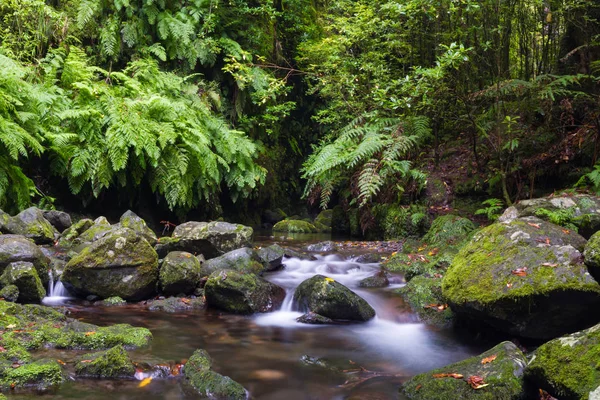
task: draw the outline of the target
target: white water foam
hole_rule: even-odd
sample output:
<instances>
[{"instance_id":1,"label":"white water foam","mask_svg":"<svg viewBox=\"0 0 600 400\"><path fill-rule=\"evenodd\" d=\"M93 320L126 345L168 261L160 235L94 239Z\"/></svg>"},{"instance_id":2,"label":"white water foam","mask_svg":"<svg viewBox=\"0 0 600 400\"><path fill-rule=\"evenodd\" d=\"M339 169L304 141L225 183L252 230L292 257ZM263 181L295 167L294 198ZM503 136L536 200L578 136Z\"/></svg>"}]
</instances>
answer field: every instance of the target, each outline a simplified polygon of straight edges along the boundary
<instances>
[{"instance_id":1,"label":"white water foam","mask_svg":"<svg viewBox=\"0 0 600 400\"><path fill-rule=\"evenodd\" d=\"M49 271L49 281L47 295L42 301L42 303L54 305L63 303L68 300L72 298L69 293L60 280L60 277L55 283L54 278L52 271Z\"/></svg>"}]
</instances>

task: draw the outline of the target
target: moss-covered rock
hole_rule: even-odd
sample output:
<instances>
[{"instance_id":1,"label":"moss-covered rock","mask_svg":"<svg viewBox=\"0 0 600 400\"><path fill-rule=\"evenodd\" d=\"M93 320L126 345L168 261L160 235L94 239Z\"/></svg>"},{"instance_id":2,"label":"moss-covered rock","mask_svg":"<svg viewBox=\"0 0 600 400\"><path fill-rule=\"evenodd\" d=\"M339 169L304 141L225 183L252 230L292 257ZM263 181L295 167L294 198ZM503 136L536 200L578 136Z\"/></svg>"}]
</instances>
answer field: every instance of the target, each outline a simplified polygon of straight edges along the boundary
<instances>
[{"instance_id":1,"label":"moss-covered rock","mask_svg":"<svg viewBox=\"0 0 600 400\"><path fill-rule=\"evenodd\" d=\"M191 293L198 285L202 276L202 268L199 260L190 253L177 251L167 254L160 267L159 280L159 284L162 291L165 295L173 295Z\"/></svg>"},{"instance_id":2,"label":"moss-covered rock","mask_svg":"<svg viewBox=\"0 0 600 400\"><path fill-rule=\"evenodd\" d=\"M153 246L157 243L157 237L154 231L149 228L144 220L132 211L128 210L120 217L120 221L118 225L122 227L131 229L143 237Z\"/></svg>"},{"instance_id":3,"label":"moss-covered rock","mask_svg":"<svg viewBox=\"0 0 600 400\"><path fill-rule=\"evenodd\" d=\"M446 305L441 292L441 278L428 277L421 275L414 278L403 287L398 290L398 292L417 314L421 320L428 324L444 328L448 328L452 326L454 322L454 315L450 308Z\"/></svg>"},{"instance_id":4,"label":"moss-covered rock","mask_svg":"<svg viewBox=\"0 0 600 400\"><path fill-rule=\"evenodd\" d=\"M15 302L18 300L19 294L19 288L15 285L9 285L0 289L0 298L9 302Z\"/></svg>"},{"instance_id":5,"label":"moss-covered rock","mask_svg":"<svg viewBox=\"0 0 600 400\"><path fill-rule=\"evenodd\" d=\"M552 395L562 400L591 399L598 399L600 395L600 324L588 329L552 340L539 347L534 353L525 372L526 379L532 382L534 386L545 390Z\"/></svg>"},{"instance_id":6,"label":"moss-covered rock","mask_svg":"<svg viewBox=\"0 0 600 400\"><path fill-rule=\"evenodd\" d=\"M220 270L211 274L205 286L205 295L208 306L223 310L228 312L240 314L250 314L258 312L268 312L276 310L281 306L285 297L285 290L280 287L253 274L230 270Z\"/></svg>"},{"instance_id":7,"label":"moss-covered rock","mask_svg":"<svg viewBox=\"0 0 600 400\"><path fill-rule=\"evenodd\" d=\"M257 250L258 255L262 261L263 265L265 265L265 271L273 271L278 269L282 267L282 259L285 254L285 250L280 246L274 243L273 245L266 247L261 248Z\"/></svg>"},{"instance_id":8,"label":"moss-covered rock","mask_svg":"<svg viewBox=\"0 0 600 400\"><path fill-rule=\"evenodd\" d=\"M33 264L40 278L45 285L48 281L48 270L50 259L43 254L39 247L35 245L32 241L20 235L0 235L0 273L11 263L20 261L29 262Z\"/></svg>"},{"instance_id":9,"label":"moss-covered rock","mask_svg":"<svg viewBox=\"0 0 600 400\"><path fill-rule=\"evenodd\" d=\"M245 247L225 253L221 256L206 261L202 264L201 271L201 275L206 276L210 275L214 272L228 269L242 272L260 274L266 269L262 259L256 251L250 248Z\"/></svg>"},{"instance_id":10,"label":"moss-covered rock","mask_svg":"<svg viewBox=\"0 0 600 400\"><path fill-rule=\"evenodd\" d=\"M24 236L32 240L37 244L52 244L58 236L58 233L54 227L45 219L42 211L35 207L31 207L8 219L1 225L4 233L20 235Z\"/></svg>"},{"instance_id":11,"label":"moss-covered rock","mask_svg":"<svg viewBox=\"0 0 600 400\"><path fill-rule=\"evenodd\" d=\"M336 321L334 321L330 318L325 317L321 315L317 314L313 312L308 312L297 318L296 319L297 322L308 324L319 325L328 324L332 324Z\"/></svg>"},{"instance_id":12,"label":"moss-covered rock","mask_svg":"<svg viewBox=\"0 0 600 400\"><path fill-rule=\"evenodd\" d=\"M75 371L78 376L85 377L119 379L134 379L135 367L127 352L122 345L118 345L110 349L90 354L85 354L79 357L75 367Z\"/></svg>"},{"instance_id":13,"label":"moss-covered rock","mask_svg":"<svg viewBox=\"0 0 600 400\"><path fill-rule=\"evenodd\" d=\"M89 228L86 229L74 239L71 244L78 252L92 243L100 239L113 229L113 227L108 221L105 217L98 217Z\"/></svg>"},{"instance_id":14,"label":"moss-covered rock","mask_svg":"<svg viewBox=\"0 0 600 400\"><path fill-rule=\"evenodd\" d=\"M318 230L320 232L328 233L332 232L333 210L325 210L321 211L315 219L313 224Z\"/></svg>"},{"instance_id":15,"label":"moss-covered rock","mask_svg":"<svg viewBox=\"0 0 600 400\"><path fill-rule=\"evenodd\" d=\"M29 262L20 261L18 262L14 262L8 265L0 277L0 285L4 286L15 285L18 289L18 297L17 301L21 303L40 303L47 293L41 281L33 264Z\"/></svg>"},{"instance_id":16,"label":"moss-covered rock","mask_svg":"<svg viewBox=\"0 0 600 400\"><path fill-rule=\"evenodd\" d=\"M479 322L484 322L502 331L519 336L544 339L551 338L586 325L596 317L595 312L589 312L598 306L600 298L600 286L587 271L580 252L585 244L585 239L573 232L567 232L557 226L534 217L526 217L492 225L483 229L474 235L471 241L461 249L443 278L442 291L454 311Z\"/></svg>"},{"instance_id":17,"label":"moss-covered rock","mask_svg":"<svg viewBox=\"0 0 600 400\"><path fill-rule=\"evenodd\" d=\"M507 221L516 218L531 216L536 216L553 223L561 225L568 228L573 228L577 229L579 233L585 237L589 237L600 229L600 197L583 194L549 197L524 200L508 208L500 218L501 221Z\"/></svg>"},{"instance_id":18,"label":"moss-covered rock","mask_svg":"<svg viewBox=\"0 0 600 400\"><path fill-rule=\"evenodd\" d=\"M94 225L94 221L86 218L78 221L62 232L62 233L59 239L58 244L63 247L68 247L72 245L74 240L83 233L87 230Z\"/></svg>"},{"instance_id":19,"label":"moss-covered rock","mask_svg":"<svg viewBox=\"0 0 600 400\"><path fill-rule=\"evenodd\" d=\"M388 287L389 283L388 275L386 271L382 269L374 275L369 277L365 278L359 282L359 287L368 288L373 288Z\"/></svg>"},{"instance_id":20,"label":"moss-covered rock","mask_svg":"<svg viewBox=\"0 0 600 400\"><path fill-rule=\"evenodd\" d=\"M122 299L122 298L117 296L113 296L100 301L94 303L94 305L106 306L110 307L115 306L123 306L127 304L126 300Z\"/></svg>"},{"instance_id":21,"label":"moss-covered rock","mask_svg":"<svg viewBox=\"0 0 600 400\"><path fill-rule=\"evenodd\" d=\"M62 281L69 290L78 295L85 296L92 294L105 298L119 296L126 300L138 300L152 295L155 291L158 278L158 258L156 253L146 240L128 228L113 229L105 236L93 243L72 259L66 266L62 276Z\"/></svg>"},{"instance_id":22,"label":"moss-covered rock","mask_svg":"<svg viewBox=\"0 0 600 400\"><path fill-rule=\"evenodd\" d=\"M219 374L211 369L212 361L205 350L200 349L195 351L186 364L183 371L186 379L186 383L198 394L203 398L207 398L221 400L245 400L248 396L247 392L244 387L230 378Z\"/></svg>"},{"instance_id":23,"label":"moss-covered rock","mask_svg":"<svg viewBox=\"0 0 600 400\"><path fill-rule=\"evenodd\" d=\"M169 251L178 250L185 251L195 254L203 254L207 259L216 257L232 250L244 247L251 247L253 238L253 231L250 227L239 224L234 224L218 221L211 222L188 222L177 226L173 232L173 238L178 240L172 244L173 248Z\"/></svg>"},{"instance_id":24,"label":"moss-covered rock","mask_svg":"<svg viewBox=\"0 0 600 400\"><path fill-rule=\"evenodd\" d=\"M274 232L300 233L314 233L318 232L317 228L311 223L306 221L298 220L293 220L287 219L277 223L273 227Z\"/></svg>"},{"instance_id":25,"label":"moss-covered rock","mask_svg":"<svg viewBox=\"0 0 600 400\"><path fill-rule=\"evenodd\" d=\"M317 275L304 281L299 285L294 294L294 298L295 308L303 312L310 311L328 318L336 320L366 321L375 317L375 311L366 301L346 287L330 278L320 275Z\"/></svg>"},{"instance_id":26,"label":"moss-covered rock","mask_svg":"<svg viewBox=\"0 0 600 400\"><path fill-rule=\"evenodd\" d=\"M58 232L62 232L72 226L72 221L70 216L68 213L56 210L47 210L42 212L44 217L51 225L55 227Z\"/></svg>"},{"instance_id":27,"label":"moss-covered rock","mask_svg":"<svg viewBox=\"0 0 600 400\"><path fill-rule=\"evenodd\" d=\"M475 224L471 221L469 219L450 214L446 215L440 216L433 221L428 231L423 238L423 242L427 243L430 247L438 247L455 246L468 239L470 235L476 228Z\"/></svg>"},{"instance_id":28,"label":"moss-covered rock","mask_svg":"<svg viewBox=\"0 0 600 400\"><path fill-rule=\"evenodd\" d=\"M583 255L585 264L587 265L589 270L595 278L596 280L600 279L600 232L597 232L591 236L584 249Z\"/></svg>"},{"instance_id":29,"label":"moss-covered rock","mask_svg":"<svg viewBox=\"0 0 600 400\"><path fill-rule=\"evenodd\" d=\"M15 368L11 365L4 364L0 366L0 388L4 390L23 388L28 388L40 390L45 390L52 387L60 385L64 381L64 377L61 367L57 361L52 359L42 359L34 362L28 363Z\"/></svg>"},{"instance_id":30,"label":"moss-covered rock","mask_svg":"<svg viewBox=\"0 0 600 400\"><path fill-rule=\"evenodd\" d=\"M262 219L265 223L270 224L274 224L286 218L287 214L282 210L280 208L273 210L268 210L270 209L265 210L262 216Z\"/></svg>"},{"instance_id":31,"label":"moss-covered rock","mask_svg":"<svg viewBox=\"0 0 600 400\"><path fill-rule=\"evenodd\" d=\"M457 399L468 400L484 399L489 400L518 400L524 398L523 379L523 374L526 364L526 359L520 350L511 342L503 342L478 356L425 373L417 375L403 385L401 391L408 399L439 400ZM470 376L477 376L483 378L483 383L489 385L476 390L467 382ZM451 377L433 377L438 374L459 374L464 377L459 379ZM487 357L494 358L491 362L483 362Z\"/></svg>"},{"instance_id":32,"label":"moss-covered rock","mask_svg":"<svg viewBox=\"0 0 600 400\"><path fill-rule=\"evenodd\" d=\"M202 296L201 297L189 298L170 297L168 298L148 301L146 304L150 311L160 311L170 313L174 313L183 311L187 311L204 309L206 306L206 302Z\"/></svg>"}]
</instances>

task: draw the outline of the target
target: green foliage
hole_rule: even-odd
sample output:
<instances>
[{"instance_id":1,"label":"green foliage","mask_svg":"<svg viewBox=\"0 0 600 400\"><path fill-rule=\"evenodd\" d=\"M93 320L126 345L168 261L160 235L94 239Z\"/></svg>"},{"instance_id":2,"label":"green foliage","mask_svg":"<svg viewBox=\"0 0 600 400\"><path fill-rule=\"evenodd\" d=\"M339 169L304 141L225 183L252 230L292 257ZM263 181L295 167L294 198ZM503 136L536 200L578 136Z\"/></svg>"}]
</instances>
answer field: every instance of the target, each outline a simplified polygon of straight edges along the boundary
<instances>
[{"instance_id":1,"label":"green foliage","mask_svg":"<svg viewBox=\"0 0 600 400\"><path fill-rule=\"evenodd\" d=\"M482 202L482 205L486 207L479 209L475 211L475 215L485 215L489 221L494 221L499 218L504 207L504 204L502 200L495 198L491 198Z\"/></svg>"},{"instance_id":2,"label":"green foliage","mask_svg":"<svg viewBox=\"0 0 600 400\"><path fill-rule=\"evenodd\" d=\"M577 232L578 230L577 226L574 224L575 212L575 207L571 207L567 208L563 208L554 210L550 210L542 208L536 210L535 215L554 224L559 225L574 231Z\"/></svg>"},{"instance_id":3,"label":"green foliage","mask_svg":"<svg viewBox=\"0 0 600 400\"><path fill-rule=\"evenodd\" d=\"M410 237L420 237L428 230L430 221L425 209L417 205L405 206L407 207L385 204L378 204L373 207L373 214L378 227L381 231L380 236L386 239L404 239Z\"/></svg>"},{"instance_id":4,"label":"green foliage","mask_svg":"<svg viewBox=\"0 0 600 400\"><path fill-rule=\"evenodd\" d=\"M583 175L574 186L577 187L582 187L589 186L592 191L596 194L600 194L600 164L595 164L593 170Z\"/></svg>"},{"instance_id":5,"label":"green foliage","mask_svg":"<svg viewBox=\"0 0 600 400\"><path fill-rule=\"evenodd\" d=\"M433 221L429 230L422 240L432 246L455 246L466 240L469 236L476 228L475 224L471 220L450 214L438 217Z\"/></svg>"}]
</instances>

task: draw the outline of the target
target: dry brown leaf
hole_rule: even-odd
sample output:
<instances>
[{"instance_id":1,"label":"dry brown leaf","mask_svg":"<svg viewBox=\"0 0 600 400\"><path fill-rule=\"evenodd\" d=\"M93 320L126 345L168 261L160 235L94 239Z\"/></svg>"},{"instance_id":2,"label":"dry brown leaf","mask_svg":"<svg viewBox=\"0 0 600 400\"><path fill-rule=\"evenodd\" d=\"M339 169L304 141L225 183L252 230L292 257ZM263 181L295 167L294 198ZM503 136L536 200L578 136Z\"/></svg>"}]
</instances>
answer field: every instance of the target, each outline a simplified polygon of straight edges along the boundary
<instances>
[{"instance_id":1,"label":"dry brown leaf","mask_svg":"<svg viewBox=\"0 0 600 400\"><path fill-rule=\"evenodd\" d=\"M93 361L89 359L84 360L80 361L82 363L89 363Z\"/></svg>"},{"instance_id":2,"label":"dry brown leaf","mask_svg":"<svg viewBox=\"0 0 600 400\"><path fill-rule=\"evenodd\" d=\"M528 225L529 225L537 229L540 229L540 224L530 223L528 221Z\"/></svg>"},{"instance_id":3,"label":"dry brown leaf","mask_svg":"<svg viewBox=\"0 0 600 400\"><path fill-rule=\"evenodd\" d=\"M512 282L508 282L506 285L506 287L510 289L511 287L512 289L513 284Z\"/></svg>"},{"instance_id":4,"label":"dry brown leaf","mask_svg":"<svg viewBox=\"0 0 600 400\"><path fill-rule=\"evenodd\" d=\"M487 386L489 385L485 383L483 378L479 376L473 375L468 378L467 383L474 389L480 389Z\"/></svg>"},{"instance_id":5,"label":"dry brown leaf","mask_svg":"<svg viewBox=\"0 0 600 400\"><path fill-rule=\"evenodd\" d=\"M63 361L59 359L55 360L61 365L65 365L67 364Z\"/></svg>"},{"instance_id":6,"label":"dry brown leaf","mask_svg":"<svg viewBox=\"0 0 600 400\"><path fill-rule=\"evenodd\" d=\"M97 333L94 331L88 331L90 332L85 332L85 336L89 336L94 335Z\"/></svg>"},{"instance_id":7,"label":"dry brown leaf","mask_svg":"<svg viewBox=\"0 0 600 400\"><path fill-rule=\"evenodd\" d=\"M570 234L570 230L566 229L562 229L563 233L568 234L566 235Z\"/></svg>"},{"instance_id":8,"label":"dry brown leaf","mask_svg":"<svg viewBox=\"0 0 600 400\"><path fill-rule=\"evenodd\" d=\"M496 359L497 357L497 355L495 354L488 357L483 358L481 362L481 364L485 364L490 363Z\"/></svg>"},{"instance_id":9,"label":"dry brown leaf","mask_svg":"<svg viewBox=\"0 0 600 400\"><path fill-rule=\"evenodd\" d=\"M417 391L421 389L422 385L420 384L416 386L415 390Z\"/></svg>"},{"instance_id":10,"label":"dry brown leaf","mask_svg":"<svg viewBox=\"0 0 600 400\"><path fill-rule=\"evenodd\" d=\"M521 267L523 268L518 268L514 270L511 271L512 274L515 275L523 277L527 275L527 267Z\"/></svg>"},{"instance_id":11,"label":"dry brown leaf","mask_svg":"<svg viewBox=\"0 0 600 400\"><path fill-rule=\"evenodd\" d=\"M464 376L462 374L454 373L440 373L438 374L433 374L432 377L435 378L443 378L450 377L456 379L462 379Z\"/></svg>"},{"instance_id":12,"label":"dry brown leaf","mask_svg":"<svg viewBox=\"0 0 600 400\"><path fill-rule=\"evenodd\" d=\"M551 267L556 267L559 265L556 263L543 263L542 266Z\"/></svg>"}]
</instances>

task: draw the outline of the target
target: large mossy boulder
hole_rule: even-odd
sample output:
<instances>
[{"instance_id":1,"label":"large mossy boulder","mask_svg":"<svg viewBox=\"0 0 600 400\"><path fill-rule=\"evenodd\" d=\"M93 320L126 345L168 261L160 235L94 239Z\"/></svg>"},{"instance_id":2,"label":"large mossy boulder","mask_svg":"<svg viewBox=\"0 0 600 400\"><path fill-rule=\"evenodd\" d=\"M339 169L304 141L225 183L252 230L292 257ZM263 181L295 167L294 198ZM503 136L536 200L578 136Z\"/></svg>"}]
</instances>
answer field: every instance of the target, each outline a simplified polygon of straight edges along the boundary
<instances>
[{"instance_id":1,"label":"large mossy boulder","mask_svg":"<svg viewBox=\"0 0 600 400\"><path fill-rule=\"evenodd\" d=\"M229 377L221 375L211 369L212 365L212 361L209 355L205 350L200 349L195 351L186 364L183 370L187 384L192 388L194 392L204 398L208 398L218 400L243 400L249 397L243 386L233 380Z\"/></svg>"},{"instance_id":2,"label":"large mossy boulder","mask_svg":"<svg viewBox=\"0 0 600 400\"><path fill-rule=\"evenodd\" d=\"M287 219L277 223L273 227L273 232L301 233L315 233L319 230L311 223L306 221L300 220L295 220Z\"/></svg>"},{"instance_id":3,"label":"large mossy boulder","mask_svg":"<svg viewBox=\"0 0 600 400\"><path fill-rule=\"evenodd\" d=\"M43 391L54 387L58 387L65 379L61 366L55 359L42 359L34 362L24 364L16 368L9 363L0 363L0 389L4 390L25 389L33 389Z\"/></svg>"},{"instance_id":4,"label":"large mossy boulder","mask_svg":"<svg viewBox=\"0 0 600 400\"><path fill-rule=\"evenodd\" d=\"M504 213L500 218L500 221L507 221L515 218L531 216L536 216L545 220L568 227L575 227L583 237L589 237L594 233L600 229L600 197L583 194L569 195L522 200L518 203L506 209Z\"/></svg>"},{"instance_id":5,"label":"large mossy boulder","mask_svg":"<svg viewBox=\"0 0 600 400\"><path fill-rule=\"evenodd\" d=\"M510 334L529 338L548 339L593 323L598 314L596 310L600 302L600 286L588 272L580 252L585 244L585 239L573 232L534 217L527 217L493 224L476 233L468 244L463 247L455 257L442 282L442 293L455 312L478 322L483 322L495 328Z\"/></svg>"},{"instance_id":6,"label":"large mossy boulder","mask_svg":"<svg viewBox=\"0 0 600 400\"><path fill-rule=\"evenodd\" d=\"M207 305L224 311L239 314L249 314L261 312L268 312L276 310L281 306L285 297L285 290L282 288L251 273L247 273L231 270L222 270L213 272L207 281L204 289Z\"/></svg>"},{"instance_id":7,"label":"large mossy boulder","mask_svg":"<svg viewBox=\"0 0 600 400\"><path fill-rule=\"evenodd\" d=\"M154 231L149 228L144 220L132 211L128 209L121 217L118 226L131 229L143 237L153 246L157 243L157 237Z\"/></svg>"},{"instance_id":8,"label":"large mossy boulder","mask_svg":"<svg viewBox=\"0 0 600 400\"><path fill-rule=\"evenodd\" d=\"M278 269L282 267L282 261L286 251L282 247L277 244L273 244L273 245L266 247L261 248L257 250L258 255L262 261L265 266L265 271L273 271Z\"/></svg>"},{"instance_id":9,"label":"large mossy boulder","mask_svg":"<svg viewBox=\"0 0 600 400\"><path fill-rule=\"evenodd\" d=\"M534 353L525 372L526 379L532 383L534 387L542 388L552 395L562 400L595 399L600 398L600 324L588 329L552 340L539 347Z\"/></svg>"},{"instance_id":10,"label":"large mossy boulder","mask_svg":"<svg viewBox=\"0 0 600 400\"><path fill-rule=\"evenodd\" d=\"M192 221L177 226L174 230L170 240L166 240L160 239L157 250L159 254L176 250L186 251L195 254L201 254L207 259L216 257L233 250L244 247L251 247L253 238L253 229L247 226L218 221L208 222L196 222Z\"/></svg>"},{"instance_id":11,"label":"large mossy boulder","mask_svg":"<svg viewBox=\"0 0 600 400\"><path fill-rule=\"evenodd\" d=\"M127 228L122 228L113 230L100 239L96 241L68 262L62 276L62 280L68 290L80 296L95 295L105 298L118 296L126 300L139 300L150 296L155 292L158 275L158 258L156 252L144 238Z\"/></svg>"},{"instance_id":12,"label":"large mossy boulder","mask_svg":"<svg viewBox=\"0 0 600 400\"><path fill-rule=\"evenodd\" d=\"M62 247L68 247L72 245L74 240L82 234L87 230L94 225L94 221L90 219L86 218L78 221L73 224L68 228L63 231L59 239L58 244Z\"/></svg>"},{"instance_id":13,"label":"large mossy boulder","mask_svg":"<svg viewBox=\"0 0 600 400\"><path fill-rule=\"evenodd\" d=\"M58 236L58 233L49 221L45 219L42 211L35 207L31 207L12 217L6 218L6 214L4 214L3 222L0 227L3 233L21 235L33 240L37 244L52 244Z\"/></svg>"},{"instance_id":14,"label":"large mossy boulder","mask_svg":"<svg viewBox=\"0 0 600 400\"><path fill-rule=\"evenodd\" d=\"M216 271L227 270L233 270L241 272L259 274L265 270L265 266L262 259L256 251L250 248L245 247L225 253L221 256L205 261L202 266L202 276L207 276Z\"/></svg>"},{"instance_id":15,"label":"large mossy boulder","mask_svg":"<svg viewBox=\"0 0 600 400\"><path fill-rule=\"evenodd\" d=\"M48 268L51 260L30 240L20 235L0 235L0 274L11 263L20 261L29 262L33 264L43 284L47 284L48 280Z\"/></svg>"},{"instance_id":16,"label":"large mossy boulder","mask_svg":"<svg viewBox=\"0 0 600 400\"><path fill-rule=\"evenodd\" d=\"M375 315L375 311L366 301L346 287L344 285L322 275L316 275L300 283L294 294L294 300L295 308L303 312L312 312L334 320L365 321L372 319Z\"/></svg>"},{"instance_id":17,"label":"large mossy boulder","mask_svg":"<svg viewBox=\"0 0 600 400\"><path fill-rule=\"evenodd\" d=\"M90 354L85 354L79 357L75 367L76 376L85 377L112 379L133 379L136 371L135 367L127 352L122 345L118 345L110 349Z\"/></svg>"},{"instance_id":18,"label":"large mossy boulder","mask_svg":"<svg viewBox=\"0 0 600 400\"><path fill-rule=\"evenodd\" d=\"M46 294L46 291L33 264L29 262L19 261L8 265L0 277L0 284L3 288L14 284L18 289L18 296L17 301L21 303L40 303Z\"/></svg>"},{"instance_id":19,"label":"large mossy boulder","mask_svg":"<svg viewBox=\"0 0 600 400\"><path fill-rule=\"evenodd\" d=\"M492 400L519 400L524 398L524 382L523 375L526 364L526 360L522 352L512 343L507 341L501 343L478 356L425 373L417 375L405 383L401 388L401 392L410 399L421 400L446 400L450 399L473 400L481 399ZM469 378L473 376L483 378L481 385L487 385L477 389L468 383ZM449 374L458 374L453 377Z\"/></svg>"},{"instance_id":20,"label":"large mossy boulder","mask_svg":"<svg viewBox=\"0 0 600 400\"><path fill-rule=\"evenodd\" d=\"M168 254L164 259L160 267L159 280L159 284L162 292L167 295L176 295L182 293L184 294L193 292L198 285L202 276L202 271L200 261L190 253L176 251Z\"/></svg>"},{"instance_id":21,"label":"large mossy boulder","mask_svg":"<svg viewBox=\"0 0 600 400\"><path fill-rule=\"evenodd\" d=\"M442 296L441 289L441 279L434 277L428 277L421 275L415 277L403 287L397 291L417 314L422 321L428 324L443 328L448 328L452 326L455 319L452 311L445 302Z\"/></svg>"},{"instance_id":22,"label":"large mossy boulder","mask_svg":"<svg viewBox=\"0 0 600 400\"><path fill-rule=\"evenodd\" d=\"M104 217L97 217L93 222L93 224L86 229L74 239L72 244L78 246L76 250L81 250L92 243L100 239L113 229L113 227L108 220Z\"/></svg>"}]
</instances>

